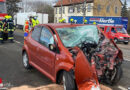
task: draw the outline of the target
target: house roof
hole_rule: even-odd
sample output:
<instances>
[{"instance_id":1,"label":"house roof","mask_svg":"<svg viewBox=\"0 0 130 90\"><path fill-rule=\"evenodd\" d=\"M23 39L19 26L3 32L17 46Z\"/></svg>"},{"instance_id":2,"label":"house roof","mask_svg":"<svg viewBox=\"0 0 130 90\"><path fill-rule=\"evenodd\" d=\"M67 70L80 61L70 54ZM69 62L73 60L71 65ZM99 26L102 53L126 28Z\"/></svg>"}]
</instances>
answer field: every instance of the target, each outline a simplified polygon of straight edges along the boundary
<instances>
[{"instance_id":1,"label":"house roof","mask_svg":"<svg viewBox=\"0 0 130 90\"><path fill-rule=\"evenodd\" d=\"M79 4L84 2L84 0L64 0L62 1L63 5L62 3L63 6L68 6L74 4ZM58 7L61 6L61 0L58 0L58 1L54 7ZM95 0L85 0L89 3L90 3L94 1ZM119 0L121 3L123 5L121 0Z\"/></svg>"},{"instance_id":2,"label":"house roof","mask_svg":"<svg viewBox=\"0 0 130 90\"><path fill-rule=\"evenodd\" d=\"M65 6L71 5L74 4L79 4L84 2L84 0L63 0L62 2L64 3L62 5ZM61 6L61 1L62 0L59 0L54 7L58 7ZM86 0L88 3L95 1L93 0Z\"/></svg>"}]
</instances>

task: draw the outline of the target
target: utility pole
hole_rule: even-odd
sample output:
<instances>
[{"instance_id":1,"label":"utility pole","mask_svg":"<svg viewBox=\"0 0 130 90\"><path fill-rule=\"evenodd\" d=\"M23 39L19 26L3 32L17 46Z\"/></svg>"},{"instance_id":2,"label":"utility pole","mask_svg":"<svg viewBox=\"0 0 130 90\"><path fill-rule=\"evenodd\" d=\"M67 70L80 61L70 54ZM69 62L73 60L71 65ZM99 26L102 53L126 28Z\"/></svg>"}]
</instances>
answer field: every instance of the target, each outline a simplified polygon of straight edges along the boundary
<instances>
[{"instance_id":1,"label":"utility pole","mask_svg":"<svg viewBox=\"0 0 130 90\"><path fill-rule=\"evenodd\" d=\"M86 1L88 0L84 0L83 7L83 25L85 20L86 14Z\"/></svg>"},{"instance_id":2,"label":"utility pole","mask_svg":"<svg viewBox=\"0 0 130 90\"><path fill-rule=\"evenodd\" d=\"M63 0L61 0L61 20L63 16L63 14L62 16L63 10Z\"/></svg>"}]
</instances>

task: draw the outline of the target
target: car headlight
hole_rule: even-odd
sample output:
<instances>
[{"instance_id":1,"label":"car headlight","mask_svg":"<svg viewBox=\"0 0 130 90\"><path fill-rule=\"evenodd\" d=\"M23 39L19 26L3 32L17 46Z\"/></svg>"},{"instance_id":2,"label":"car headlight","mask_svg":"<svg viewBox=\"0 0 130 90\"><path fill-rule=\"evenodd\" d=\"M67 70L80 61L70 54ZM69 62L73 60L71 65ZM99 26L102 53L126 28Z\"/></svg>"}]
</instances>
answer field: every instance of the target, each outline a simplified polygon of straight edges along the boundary
<instances>
[{"instance_id":1,"label":"car headlight","mask_svg":"<svg viewBox=\"0 0 130 90\"><path fill-rule=\"evenodd\" d=\"M99 86L92 86L91 90L101 90Z\"/></svg>"},{"instance_id":2,"label":"car headlight","mask_svg":"<svg viewBox=\"0 0 130 90\"><path fill-rule=\"evenodd\" d=\"M123 37L119 37L122 39L123 39Z\"/></svg>"}]
</instances>

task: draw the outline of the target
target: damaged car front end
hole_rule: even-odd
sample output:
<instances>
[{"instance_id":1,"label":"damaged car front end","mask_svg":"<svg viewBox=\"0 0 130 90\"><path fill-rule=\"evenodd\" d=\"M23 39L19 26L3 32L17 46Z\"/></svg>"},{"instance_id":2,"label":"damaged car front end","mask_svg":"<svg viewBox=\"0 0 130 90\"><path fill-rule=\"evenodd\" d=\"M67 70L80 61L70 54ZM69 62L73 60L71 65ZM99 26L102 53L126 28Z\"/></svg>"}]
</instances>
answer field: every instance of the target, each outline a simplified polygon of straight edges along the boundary
<instances>
[{"instance_id":1,"label":"damaged car front end","mask_svg":"<svg viewBox=\"0 0 130 90\"><path fill-rule=\"evenodd\" d=\"M100 90L100 89L98 81L104 82L108 84L113 84L117 83L120 79L122 74L121 64L123 60L122 52L121 51L116 45L114 42L106 38L106 36L94 25L87 25L73 26L72 24L72 27L58 28L56 29L61 40L63 44L68 50L71 54L75 64L74 63L73 72L74 72L73 74L77 88L79 90Z\"/></svg>"}]
</instances>

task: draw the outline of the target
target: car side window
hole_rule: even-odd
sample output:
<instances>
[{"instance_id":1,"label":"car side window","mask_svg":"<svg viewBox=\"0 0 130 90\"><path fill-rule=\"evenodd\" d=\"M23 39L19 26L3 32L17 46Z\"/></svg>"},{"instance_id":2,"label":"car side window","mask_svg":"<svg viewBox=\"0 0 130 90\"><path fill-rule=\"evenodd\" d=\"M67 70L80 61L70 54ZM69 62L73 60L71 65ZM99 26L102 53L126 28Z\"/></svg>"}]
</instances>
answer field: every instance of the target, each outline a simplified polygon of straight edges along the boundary
<instances>
[{"instance_id":1,"label":"car side window","mask_svg":"<svg viewBox=\"0 0 130 90\"><path fill-rule=\"evenodd\" d=\"M32 32L32 37L35 41L39 42L40 35L41 31L41 27L40 26L36 26Z\"/></svg>"},{"instance_id":2,"label":"car side window","mask_svg":"<svg viewBox=\"0 0 130 90\"><path fill-rule=\"evenodd\" d=\"M107 32L109 32L110 28L111 27L107 27L106 33Z\"/></svg>"},{"instance_id":3,"label":"car side window","mask_svg":"<svg viewBox=\"0 0 130 90\"><path fill-rule=\"evenodd\" d=\"M41 33L40 39L40 43L44 45L45 47L49 48L49 44L54 44L54 39L52 33L49 31L50 30L45 27L43 27Z\"/></svg>"},{"instance_id":4,"label":"car side window","mask_svg":"<svg viewBox=\"0 0 130 90\"><path fill-rule=\"evenodd\" d=\"M112 27L111 32L116 33L116 32L114 28L113 29Z\"/></svg>"}]
</instances>

